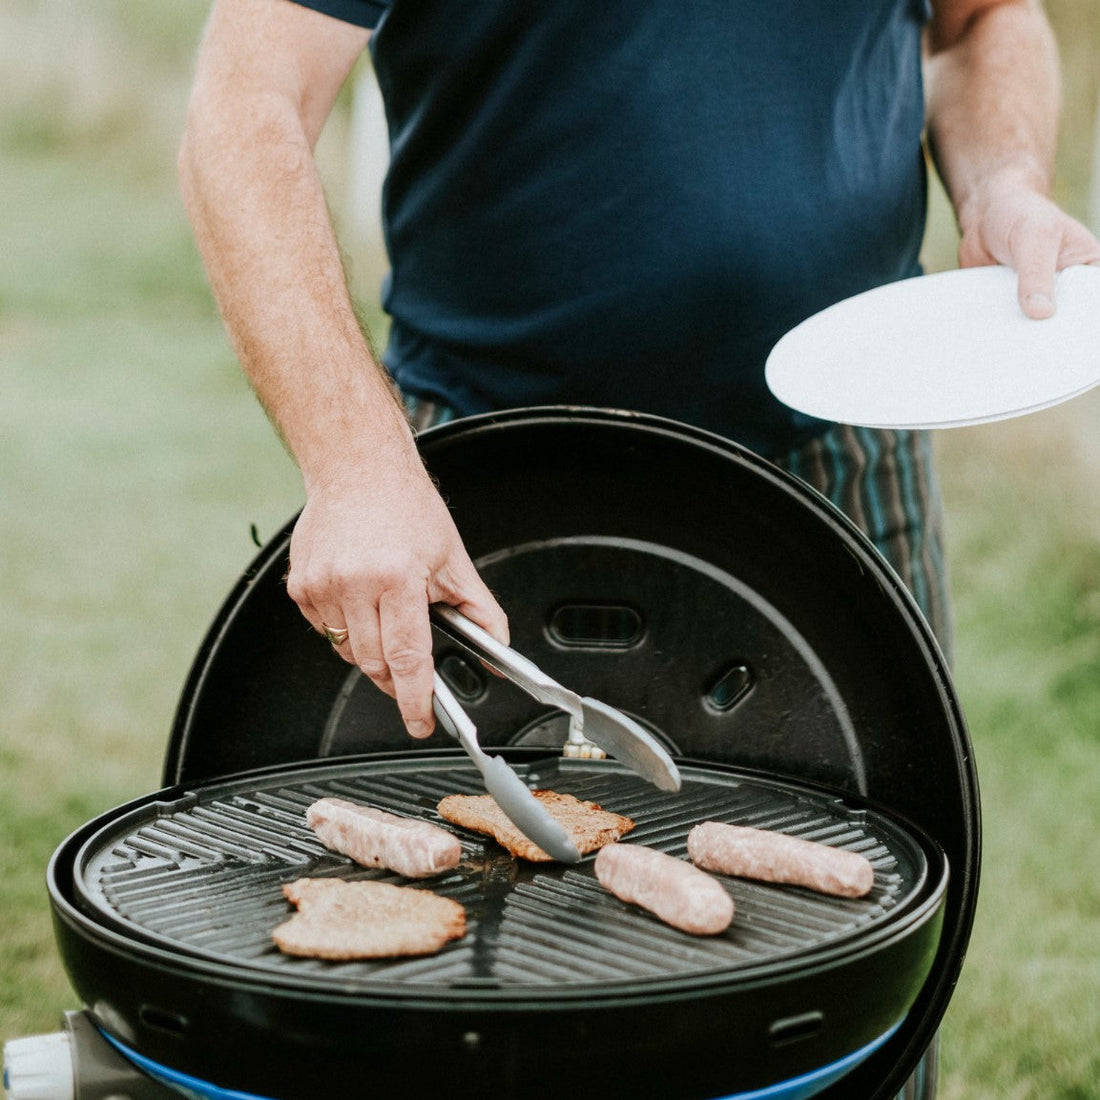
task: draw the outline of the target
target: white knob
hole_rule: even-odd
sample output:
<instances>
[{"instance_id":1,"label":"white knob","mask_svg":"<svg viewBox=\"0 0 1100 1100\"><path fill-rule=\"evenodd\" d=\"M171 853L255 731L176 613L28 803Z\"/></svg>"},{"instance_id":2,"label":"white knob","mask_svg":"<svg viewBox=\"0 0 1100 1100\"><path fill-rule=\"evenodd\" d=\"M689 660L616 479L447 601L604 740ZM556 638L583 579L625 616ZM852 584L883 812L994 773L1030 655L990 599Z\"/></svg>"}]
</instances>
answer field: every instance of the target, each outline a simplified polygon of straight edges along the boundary
<instances>
[{"instance_id":1,"label":"white knob","mask_svg":"<svg viewBox=\"0 0 1100 1100\"><path fill-rule=\"evenodd\" d=\"M10 1040L3 1047L4 1085L7 1100L74 1100L75 1094L73 1057L68 1033L58 1032Z\"/></svg>"}]
</instances>

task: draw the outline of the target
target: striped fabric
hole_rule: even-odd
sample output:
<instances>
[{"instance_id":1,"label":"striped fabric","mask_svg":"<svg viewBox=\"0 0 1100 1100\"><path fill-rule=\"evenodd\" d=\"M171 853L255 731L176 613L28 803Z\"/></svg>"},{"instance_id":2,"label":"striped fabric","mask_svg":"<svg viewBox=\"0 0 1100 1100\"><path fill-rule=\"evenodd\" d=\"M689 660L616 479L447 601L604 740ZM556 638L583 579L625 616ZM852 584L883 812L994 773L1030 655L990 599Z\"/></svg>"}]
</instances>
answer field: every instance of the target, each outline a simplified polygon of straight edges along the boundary
<instances>
[{"instance_id":1,"label":"striped fabric","mask_svg":"<svg viewBox=\"0 0 1100 1100\"><path fill-rule=\"evenodd\" d=\"M776 464L800 478L847 515L869 538L911 592L947 657L951 657L952 627L944 549L942 501L933 462L930 432L872 429L838 424L821 436L777 460Z\"/></svg>"},{"instance_id":2,"label":"striped fabric","mask_svg":"<svg viewBox=\"0 0 1100 1100\"><path fill-rule=\"evenodd\" d=\"M451 407L426 398L422 398L412 394L404 393L402 397L404 401L414 430L418 433L431 427L456 419L457 415Z\"/></svg>"}]
</instances>

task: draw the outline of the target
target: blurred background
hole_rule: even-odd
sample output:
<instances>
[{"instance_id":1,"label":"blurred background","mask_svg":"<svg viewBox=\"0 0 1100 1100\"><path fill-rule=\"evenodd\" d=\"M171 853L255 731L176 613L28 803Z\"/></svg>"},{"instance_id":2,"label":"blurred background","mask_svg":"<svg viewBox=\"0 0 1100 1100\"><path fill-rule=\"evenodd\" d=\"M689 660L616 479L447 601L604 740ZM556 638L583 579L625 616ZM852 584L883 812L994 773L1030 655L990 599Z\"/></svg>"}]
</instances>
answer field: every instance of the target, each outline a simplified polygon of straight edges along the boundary
<instances>
[{"instance_id":1,"label":"blurred background","mask_svg":"<svg viewBox=\"0 0 1100 1100\"><path fill-rule=\"evenodd\" d=\"M43 874L52 851L69 831L107 808L156 788L175 703L208 624L261 543L273 537L301 506L299 479L234 362L212 304L176 192L175 159L204 3L173 0L0 0L0 729L0 889L1 1039L56 1028L63 1010L77 1007L54 950ZM1087 1100L1100 1097L1100 613L1100 395L1100 391L1029 418L938 435L956 612L956 677L978 754L986 841L978 920L962 980L945 1022L942 1097L950 1100ZM1100 59L1100 0L1051 0L1048 8L1062 44L1066 98L1057 186L1059 201L1096 230L1100 221L1100 143L1096 138ZM349 88L323 138L319 153L363 315L379 343L385 339L376 288L384 267L374 219L353 213L348 194L378 191L379 167L356 151L377 148L377 119L367 71L358 97ZM925 252L930 271L955 266L956 231L937 189Z\"/></svg>"}]
</instances>

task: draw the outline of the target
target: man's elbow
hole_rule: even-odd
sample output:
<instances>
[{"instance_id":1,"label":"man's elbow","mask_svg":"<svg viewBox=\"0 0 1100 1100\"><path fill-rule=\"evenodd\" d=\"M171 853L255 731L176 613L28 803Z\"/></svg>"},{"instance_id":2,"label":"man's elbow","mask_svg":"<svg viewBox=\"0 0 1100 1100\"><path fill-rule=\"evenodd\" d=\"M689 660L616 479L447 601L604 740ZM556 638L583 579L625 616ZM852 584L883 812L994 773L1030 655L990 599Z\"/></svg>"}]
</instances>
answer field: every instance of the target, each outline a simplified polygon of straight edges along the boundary
<instances>
[{"instance_id":1,"label":"man's elbow","mask_svg":"<svg viewBox=\"0 0 1100 1100\"><path fill-rule=\"evenodd\" d=\"M1045 42L1052 37L1048 20L1040 0L941 0L933 5L933 15L926 37L926 50L929 55L935 55L959 46L980 42L987 35L1017 37L1033 42L1036 35Z\"/></svg>"}]
</instances>

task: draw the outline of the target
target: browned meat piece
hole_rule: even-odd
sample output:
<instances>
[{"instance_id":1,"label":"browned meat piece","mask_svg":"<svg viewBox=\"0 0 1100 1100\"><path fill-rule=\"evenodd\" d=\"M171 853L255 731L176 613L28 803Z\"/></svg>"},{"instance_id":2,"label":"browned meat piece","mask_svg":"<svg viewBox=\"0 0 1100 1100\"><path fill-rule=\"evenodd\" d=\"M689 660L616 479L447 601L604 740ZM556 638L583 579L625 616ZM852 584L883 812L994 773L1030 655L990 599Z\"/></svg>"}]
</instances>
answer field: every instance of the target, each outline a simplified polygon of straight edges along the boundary
<instances>
[{"instance_id":1,"label":"browned meat piece","mask_svg":"<svg viewBox=\"0 0 1100 1100\"><path fill-rule=\"evenodd\" d=\"M700 823L690 831L687 842L688 854L697 866L709 871L771 882L804 886L823 893L844 897L861 897L870 892L874 881L874 868L861 854L777 832L713 822Z\"/></svg>"},{"instance_id":2,"label":"browned meat piece","mask_svg":"<svg viewBox=\"0 0 1100 1100\"><path fill-rule=\"evenodd\" d=\"M720 883L691 864L660 851L639 845L612 844L603 848L596 857L594 867L597 878L604 887L625 902L640 906L674 927L696 935L714 935L727 930L734 915L734 902Z\"/></svg>"},{"instance_id":3,"label":"browned meat piece","mask_svg":"<svg viewBox=\"0 0 1100 1100\"><path fill-rule=\"evenodd\" d=\"M605 810L594 802L582 801L571 795L547 790L537 790L532 793L565 828L577 849L583 856L619 839L633 828L635 823L629 818ZM489 795L450 795L441 800L437 808L441 816L459 825L491 836L514 856L531 861L550 861L551 857L519 831Z\"/></svg>"},{"instance_id":4,"label":"browned meat piece","mask_svg":"<svg viewBox=\"0 0 1100 1100\"><path fill-rule=\"evenodd\" d=\"M458 903L423 889L370 881L349 882L331 878L301 879L283 886L283 893L299 911L272 931L273 941L286 954L335 960L426 955L437 951L446 943L466 935L465 909Z\"/></svg>"},{"instance_id":5,"label":"browned meat piece","mask_svg":"<svg viewBox=\"0 0 1100 1100\"><path fill-rule=\"evenodd\" d=\"M367 867L383 867L408 877L419 878L437 874L455 867L461 859L461 847L456 837L446 830L427 822L413 820L337 798L324 798L310 805L306 812L306 822L323 844Z\"/></svg>"}]
</instances>

